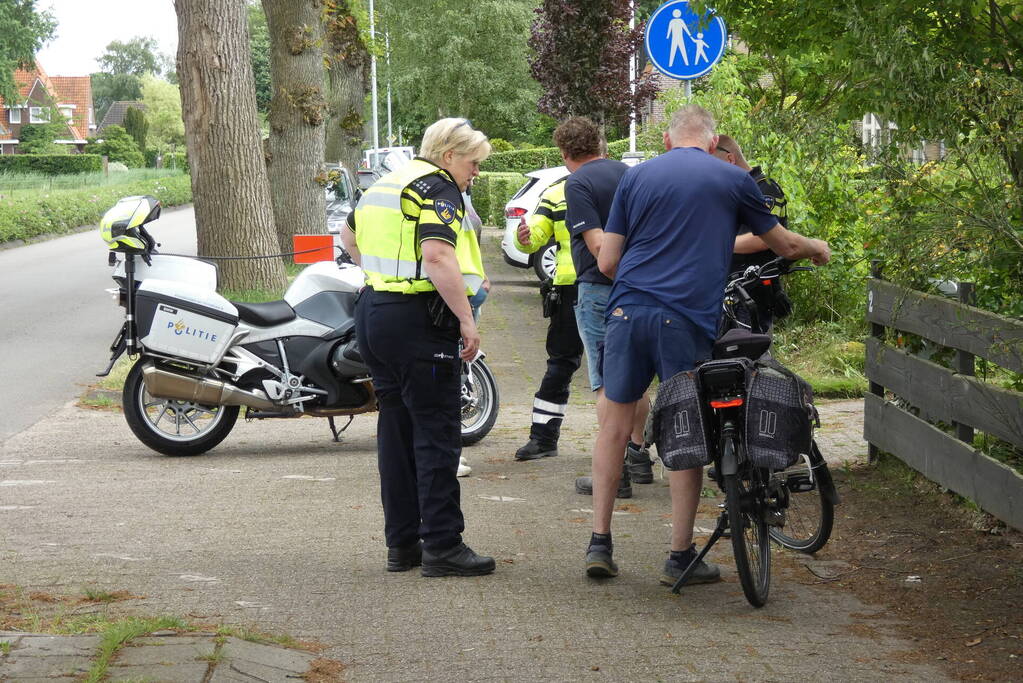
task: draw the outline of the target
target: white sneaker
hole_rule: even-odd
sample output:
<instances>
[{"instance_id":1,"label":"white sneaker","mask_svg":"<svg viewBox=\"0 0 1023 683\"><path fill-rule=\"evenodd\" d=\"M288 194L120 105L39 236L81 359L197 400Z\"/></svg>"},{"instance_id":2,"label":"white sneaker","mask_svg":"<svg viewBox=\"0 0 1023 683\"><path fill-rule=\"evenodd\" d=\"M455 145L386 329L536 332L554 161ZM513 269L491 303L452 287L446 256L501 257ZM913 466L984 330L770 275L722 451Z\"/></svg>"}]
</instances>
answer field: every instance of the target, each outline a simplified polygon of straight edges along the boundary
<instances>
[{"instance_id":1,"label":"white sneaker","mask_svg":"<svg viewBox=\"0 0 1023 683\"><path fill-rule=\"evenodd\" d=\"M458 467L456 477L466 477L470 475L472 471L471 467L469 466L465 457L460 455L460 461Z\"/></svg>"}]
</instances>

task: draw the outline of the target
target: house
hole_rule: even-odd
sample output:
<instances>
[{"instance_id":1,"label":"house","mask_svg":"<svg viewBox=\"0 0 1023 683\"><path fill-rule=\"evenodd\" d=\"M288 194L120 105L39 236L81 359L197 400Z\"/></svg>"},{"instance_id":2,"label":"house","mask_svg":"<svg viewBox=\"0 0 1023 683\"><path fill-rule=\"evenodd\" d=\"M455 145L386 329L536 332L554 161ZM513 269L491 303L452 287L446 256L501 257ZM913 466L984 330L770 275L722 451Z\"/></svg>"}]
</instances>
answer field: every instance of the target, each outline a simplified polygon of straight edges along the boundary
<instances>
[{"instance_id":1,"label":"house","mask_svg":"<svg viewBox=\"0 0 1023 683\"><path fill-rule=\"evenodd\" d=\"M115 101L110 106L102 121L96 131L97 135L101 134L106 127L113 125L123 126L126 115L129 108L135 108L144 112L146 108L144 103L140 101Z\"/></svg>"},{"instance_id":2,"label":"house","mask_svg":"<svg viewBox=\"0 0 1023 683\"><path fill-rule=\"evenodd\" d=\"M0 154L17 153L18 137L22 126L28 124L48 123L51 110L55 109L60 112L66 124L66 134L58 137L54 142L71 146L73 152L81 152L87 142L86 138L95 131L91 83L90 77L48 76L39 63L35 63L31 70L19 69L14 72L14 80L18 87L18 102L3 102L0 111Z\"/></svg>"}]
</instances>

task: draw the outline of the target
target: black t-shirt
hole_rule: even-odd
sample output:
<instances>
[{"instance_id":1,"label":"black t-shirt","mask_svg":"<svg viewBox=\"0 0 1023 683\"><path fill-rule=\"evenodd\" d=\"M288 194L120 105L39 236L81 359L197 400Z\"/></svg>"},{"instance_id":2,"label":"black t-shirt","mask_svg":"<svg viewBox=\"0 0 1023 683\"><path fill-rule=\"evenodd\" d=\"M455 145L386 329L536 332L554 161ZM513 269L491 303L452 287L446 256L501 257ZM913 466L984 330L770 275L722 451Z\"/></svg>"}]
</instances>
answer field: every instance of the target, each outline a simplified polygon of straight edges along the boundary
<instances>
[{"instance_id":1,"label":"black t-shirt","mask_svg":"<svg viewBox=\"0 0 1023 683\"><path fill-rule=\"evenodd\" d=\"M628 168L624 163L608 159L595 159L584 164L568 177L565 188L567 209L566 214L566 226L571 236L572 257L578 281L611 285L611 281L601 273L597 267L596 260L587 247L582 234L588 230L605 228L617 185Z\"/></svg>"},{"instance_id":2,"label":"black t-shirt","mask_svg":"<svg viewBox=\"0 0 1023 683\"><path fill-rule=\"evenodd\" d=\"M769 205L768 209L777 217L779 222L783 227L787 227L787 216L785 195L778 183L764 174L760 166L755 166L749 172ZM730 270L732 273L743 270L752 265L760 266L776 258L776 254L770 248L761 251L748 254L733 254ZM740 234L751 232L749 226L741 225L738 232Z\"/></svg>"}]
</instances>

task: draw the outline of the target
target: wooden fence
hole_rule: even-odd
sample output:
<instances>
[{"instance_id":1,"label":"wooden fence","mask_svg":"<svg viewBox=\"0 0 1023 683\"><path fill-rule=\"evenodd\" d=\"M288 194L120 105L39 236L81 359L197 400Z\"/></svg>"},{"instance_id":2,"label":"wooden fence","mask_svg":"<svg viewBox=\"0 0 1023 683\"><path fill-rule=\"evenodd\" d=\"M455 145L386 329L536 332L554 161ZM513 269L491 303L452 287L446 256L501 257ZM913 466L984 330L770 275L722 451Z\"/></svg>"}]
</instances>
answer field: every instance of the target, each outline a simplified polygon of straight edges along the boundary
<instances>
[{"instance_id":1,"label":"wooden fence","mask_svg":"<svg viewBox=\"0 0 1023 683\"><path fill-rule=\"evenodd\" d=\"M868 288L867 320L873 325L866 351L866 373L871 385L865 400L864 435L870 446L871 459L881 450L893 454L930 479L976 502L981 508L1017 529L1023 529L1023 476L1010 467L973 448L974 428L1023 449L1023 394L977 380L974 376L975 355L1014 372L1023 372L1023 323L969 306L972 290L967 282L959 286L960 302L907 289L881 280L880 265L875 262ZM954 371L884 343L885 327L918 335L935 343L957 350ZM886 389L932 420L954 425L954 436L884 399Z\"/></svg>"}]
</instances>

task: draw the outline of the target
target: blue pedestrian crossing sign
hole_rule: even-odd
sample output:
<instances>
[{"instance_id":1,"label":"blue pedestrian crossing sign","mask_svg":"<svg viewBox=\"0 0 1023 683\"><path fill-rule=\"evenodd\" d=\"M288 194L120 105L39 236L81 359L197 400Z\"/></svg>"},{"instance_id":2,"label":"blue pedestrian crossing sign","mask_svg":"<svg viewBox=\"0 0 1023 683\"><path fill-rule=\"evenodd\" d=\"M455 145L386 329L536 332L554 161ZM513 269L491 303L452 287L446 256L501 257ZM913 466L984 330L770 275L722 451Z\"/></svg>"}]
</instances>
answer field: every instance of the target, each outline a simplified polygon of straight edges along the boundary
<instances>
[{"instance_id":1,"label":"blue pedestrian crossing sign","mask_svg":"<svg viewBox=\"0 0 1023 683\"><path fill-rule=\"evenodd\" d=\"M669 77L682 80L695 79L709 72L714 64L723 56L727 43L727 31L723 19L710 9L701 17L691 10L687 0L670 0L658 8L651 16L647 23L645 42L647 54L654 67Z\"/></svg>"}]
</instances>

